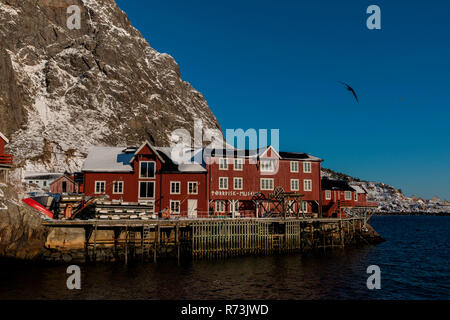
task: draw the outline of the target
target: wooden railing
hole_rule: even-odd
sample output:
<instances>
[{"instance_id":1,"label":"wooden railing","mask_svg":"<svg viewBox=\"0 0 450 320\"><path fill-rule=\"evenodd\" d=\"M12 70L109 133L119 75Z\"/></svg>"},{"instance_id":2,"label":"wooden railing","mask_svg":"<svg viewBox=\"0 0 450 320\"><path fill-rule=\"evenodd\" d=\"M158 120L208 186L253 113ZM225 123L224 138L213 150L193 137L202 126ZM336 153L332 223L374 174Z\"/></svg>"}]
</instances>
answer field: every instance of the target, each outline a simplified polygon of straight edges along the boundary
<instances>
[{"instance_id":1,"label":"wooden railing","mask_svg":"<svg viewBox=\"0 0 450 320\"><path fill-rule=\"evenodd\" d=\"M0 165L4 165L11 166L13 165L13 155L8 155L0 154Z\"/></svg>"},{"instance_id":2,"label":"wooden railing","mask_svg":"<svg viewBox=\"0 0 450 320\"><path fill-rule=\"evenodd\" d=\"M340 207L354 207L354 202L351 200L340 200Z\"/></svg>"},{"instance_id":3,"label":"wooden railing","mask_svg":"<svg viewBox=\"0 0 450 320\"><path fill-rule=\"evenodd\" d=\"M355 206L358 207L378 207L378 203L377 202L363 201L357 201L359 202L355 202Z\"/></svg>"}]
</instances>

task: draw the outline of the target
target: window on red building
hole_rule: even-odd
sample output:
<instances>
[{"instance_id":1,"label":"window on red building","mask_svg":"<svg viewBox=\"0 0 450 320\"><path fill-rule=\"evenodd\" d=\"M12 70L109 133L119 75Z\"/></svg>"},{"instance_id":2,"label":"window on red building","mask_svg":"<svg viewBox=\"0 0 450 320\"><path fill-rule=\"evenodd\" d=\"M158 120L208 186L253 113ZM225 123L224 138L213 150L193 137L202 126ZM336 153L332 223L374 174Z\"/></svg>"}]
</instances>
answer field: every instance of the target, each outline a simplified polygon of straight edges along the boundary
<instances>
[{"instance_id":1,"label":"window on red building","mask_svg":"<svg viewBox=\"0 0 450 320\"><path fill-rule=\"evenodd\" d=\"M299 191L299 180L297 179L291 179L291 191Z\"/></svg>"},{"instance_id":2,"label":"window on red building","mask_svg":"<svg viewBox=\"0 0 450 320\"><path fill-rule=\"evenodd\" d=\"M171 200L170 203L170 210L172 214L180 214L180 201L175 201Z\"/></svg>"},{"instance_id":3,"label":"window on red building","mask_svg":"<svg viewBox=\"0 0 450 320\"><path fill-rule=\"evenodd\" d=\"M243 167L244 159L242 159L236 158L238 159L234 159L234 170L237 171L242 171L243 169Z\"/></svg>"},{"instance_id":4,"label":"window on red building","mask_svg":"<svg viewBox=\"0 0 450 320\"><path fill-rule=\"evenodd\" d=\"M218 212L222 213L226 212L226 201L222 200L217 200L216 203L216 212Z\"/></svg>"},{"instance_id":5,"label":"window on red building","mask_svg":"<svg viewBox=\"0 0 450 320\"><path fill-rule=\"evenodd\" d=\"M331 191L330 190L326 190L325 193L325 199L327 200L331 200Z\"/></svg>"},{"instance_id":6,"label":"window on red building","mask_svg":"<svg viewBox=\"0 0 450 320\"><path fill-rule=\"evenodd\" d=\"M113 187L113 194L123 194L124 188L124 182L122 181L115 181Z\"/></svg>"},{"instance_id":7,"label":"window on red building","mask_svg":"<svg viewBox=\"0 0 450 320\"><path fill-rule=\"evenodd\" d=\"M198 182L188 182L188 194L198 194Z\"/></svg>"},{"instance_id":8,"label":"window on red building","mask_svg":"<svg viewBox=\"0 0 450 320\"><path fill-rule=\"evenodd\" d=\"M274 160L270 159L264 159L262 160L261 161L261 172L273 172L274 170Z\"/></svg>"},{"instance_id":9,"label":"window on red building","mask_svg":"<svg viewBox=\"0 0 450 320\"><path fill-rule=\"evenodd\" d=\"M180 194L181 192L181 183L179 182L171 182L171 189L170 193L173 194Z\"/></svg>"},{"instance_id":10,"label":"window on red building","mask_svg":"<svg viewBox=\"0 0 450 320\"><path fill-rule=\"evenodd\" d=\"M154 182L150 182L146 181L148 182L140 182L139 187L139 198L142 199L153 199L155 196L155 184Z\"/></svg>"},{"instance_id":11,"label":"window on red building","mask_svg":"<svg viewBox=\"0 0 450 320\"><path fill-rule=\"evenodd\" d=\"M105 193L106 183L105 181L96 181L95 184L95 193L97 194L101 194Z\"/></svg>"},{"instance_id":12,"label":"window on red building","mask_svg":"<svg viewBox=\"0 0 450 320\"><path fill-rule=\"evenodd\" d=\"M140 162L140 178L155 178L155 162L151 161L142 161L144 162Z\"/></svg>"},{"instance_id":13,"label":"window on red building","mask_svg":"<svg viewBox=\"0 0 450 320\"><path fill-rule=\"evenodd\" d=\"M226 177L220 177L219 180L219 189L223 190L227 190L228 188L228 178Z\"/></svg>"},{"instance_id":14,"label":"window on red building","mask_svg":"<svg viewBox=\"0 0 450 320\"><path fill-rule=\"evenodd\" d=\"M274 188L274 179L264 179L264 178L260 180L261 184L261 190L273 190Z\"/></svg>"},{"instance_id":15,"label":"window on red building","mask_svg":"<svg viewBox=\"0 0 450 320\"><path fill-rule=\"evenodd\" d=\"M224 158L220 158L219 161L219 169L222 170L228 170L228 159Z\"/></svg>"},{"instance_id":16,"label":"window on red building","mask_svg":"<svg viewBox=\"0 0 450 320\"><path fill-rule=\"evenodd\" d=\"M237 190L242 190L243 188L243 178L234 178L234 189Z\"/></svg>"},{"instance_id":17,"label":"window on red building","mask_svg":"<svg viewBox=\"0 0 450 320\"><path fill-rule=\"evenodd\" d=\"M304 173L311 173L312 171L311 166L311 162L304 162L303 165Z\"/></svg>"},{"instance_id":18,"label":"window on red building","mask_svg":"<svg viewBox=\"0 0 450 320\"><path fill-rule=\"evenodd\" d=\"M305 179L304 182L304 191L312 191L312 180L308 179Z\"/></svg>"},{"instance_id":19,"label":"window on red building","mask_svg":"<svg viewBox=\"0 0 450 320\"><path fill-rule=\"evenodd\" d=\"M291 161L290 164L290 171L293 173L298 173L299 171L299 166L297 161Z\"/></svg>"}]
</instances>

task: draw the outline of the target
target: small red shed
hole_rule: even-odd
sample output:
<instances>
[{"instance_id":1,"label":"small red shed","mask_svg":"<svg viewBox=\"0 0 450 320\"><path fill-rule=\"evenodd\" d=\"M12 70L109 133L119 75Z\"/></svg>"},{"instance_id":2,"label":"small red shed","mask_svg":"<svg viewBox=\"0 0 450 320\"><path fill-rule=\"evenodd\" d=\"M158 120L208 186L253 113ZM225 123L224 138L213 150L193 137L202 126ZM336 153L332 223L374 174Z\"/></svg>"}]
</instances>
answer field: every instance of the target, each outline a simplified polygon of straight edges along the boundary
<instances>
[{"instance_id":1,"label":"small red shed","mask_svg":"<svg viewBox=\"0 0 450 320\"><path fill-rule=\"evenodd\" d=\"M50 184L50 189L51 193L58 194L73 193L77 193L79 192L77 183L74 180L74 176L69 174L64 174L64 175L54 181Z\"/></svg>"}]
</instances>

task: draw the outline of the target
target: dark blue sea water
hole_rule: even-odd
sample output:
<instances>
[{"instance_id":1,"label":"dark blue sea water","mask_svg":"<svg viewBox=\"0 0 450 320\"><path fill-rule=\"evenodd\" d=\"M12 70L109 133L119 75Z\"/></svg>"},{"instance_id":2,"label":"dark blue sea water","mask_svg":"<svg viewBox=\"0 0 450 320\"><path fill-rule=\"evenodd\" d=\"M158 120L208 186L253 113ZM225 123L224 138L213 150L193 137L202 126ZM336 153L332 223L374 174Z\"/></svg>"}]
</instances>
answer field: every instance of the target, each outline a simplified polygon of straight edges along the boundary
<instances>
[{"instance_id":1,"label":"dark blue sea water","mask_svg":"<svg viewBox=\"0 0 450 320\"><path fill-rule=\"evenodd\" d=\"M115 265L103 264L82 266L82 290L70 292L66 287L66 265L48 266L1 262L0 273L0 299L441 299L449 300L450 296L450 258L449 245L450 217L394 216L372 217L371 224L387 241L379 245L353 249L337 250L330 252L305 255L292 255L261 257L248 257L217 261L189 261L179 266L172 260L156 264ZM367 290L366 282L368 275L365 271L369 265L378 265L381 269L381 290Z\"/></svg>"}]
</instances>

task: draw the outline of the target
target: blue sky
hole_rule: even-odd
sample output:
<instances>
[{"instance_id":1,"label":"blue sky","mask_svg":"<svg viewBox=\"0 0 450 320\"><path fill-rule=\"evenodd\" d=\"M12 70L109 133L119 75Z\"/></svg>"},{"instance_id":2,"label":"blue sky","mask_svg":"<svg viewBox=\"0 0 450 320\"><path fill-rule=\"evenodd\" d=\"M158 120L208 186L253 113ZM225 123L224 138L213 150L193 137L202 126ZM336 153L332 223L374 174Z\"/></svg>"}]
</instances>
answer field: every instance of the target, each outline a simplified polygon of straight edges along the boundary
<instances>
[{"instance_id":1,"label":"blue sky","mask_svg":"<svg viewBox=\"0 0 450 320\"><path fill-rule=\"evenodd\" d=\"M128 15L132 23L157 51L169 53L179 63L183 79L189 82L204 95L223 129L250 128L280 129L280 148L284 151L307 152L325 159L323 166L367 180L385 182L401 189L408 195L417 195L429 198L435 195L450 200L450 43L450 1L409 1L352 0L340 1L234 0L224 1L192 0L155 0L149 1L117 0L118 4ZM366 26L366 9L371 3L381 7L382 30L368 30ZM349 83L358 93L361 102L357 105L352 96L338 81Z\"/></svg>"}]
</instances>

